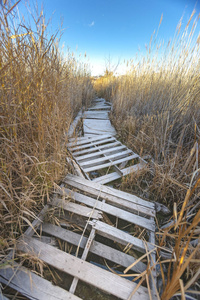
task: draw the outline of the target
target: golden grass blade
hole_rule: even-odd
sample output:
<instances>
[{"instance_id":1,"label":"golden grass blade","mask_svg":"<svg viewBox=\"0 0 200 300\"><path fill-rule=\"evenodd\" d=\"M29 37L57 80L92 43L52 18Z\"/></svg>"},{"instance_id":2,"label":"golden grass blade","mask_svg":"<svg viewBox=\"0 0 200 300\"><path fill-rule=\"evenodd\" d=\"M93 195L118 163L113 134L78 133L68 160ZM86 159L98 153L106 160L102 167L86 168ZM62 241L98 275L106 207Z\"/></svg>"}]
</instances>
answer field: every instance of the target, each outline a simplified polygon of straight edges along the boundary
<instances>
[{"instance_id":1,"label":"golden grass blade","mask_svg":"<svg viewBox=\"0 0 200 300\"><path fill-rule=\"evenodd\" d=\"M124 273L126 273L140 261L143 259L151 253L155 251L156 249L157 248L153 249L147 253L146 253L139 258L132 264L124 270Z\"/></svg>"},{"instance_id":2,"label":"golden grass blade","mask_svg":"<svg viewBox=\"0 0 200 300\"><path fill-rule=\"evenodd\" d=\"M22 1L20 0L18 0L8 11L6 14L7 16L19 3L20 2Z\"/></svg>"},{"instance_id":3,"label":"golden grass blade","mask_svg":"<svg viewBox=\"0 0 200 300\"><path fill-rule=\"evenodd\" d=\"M22 37L33 33L31 32L30 34L29 32L27 33L19 34L10 36L11 39L16 39L14 38Z\"/></svg>"},{"instance_id":4,"label":"golden grass blade","mask_svg":"<svg viewBox=\"0 0 200 300\"><path fill-rule=\"evenodd\" d=\"M181 300L185 300L186 299L185 296L184 287L183 282L180 278L179 280L181 291Z\"/></svg>"},{"instance_id":5,"label":"golden grass blade","mask_svg":"<svg viewBox=\"0 0 200 300\"><path fill-rule=\"evenodd\" d=\"M184 291L186 292L190 287L190 286L194 284L198 278L200 274L200 268L199 268L194 276L188 281L184 287ZM199 264L200 262L200 261L198 262Z\"/></svg>"}]
</instances>

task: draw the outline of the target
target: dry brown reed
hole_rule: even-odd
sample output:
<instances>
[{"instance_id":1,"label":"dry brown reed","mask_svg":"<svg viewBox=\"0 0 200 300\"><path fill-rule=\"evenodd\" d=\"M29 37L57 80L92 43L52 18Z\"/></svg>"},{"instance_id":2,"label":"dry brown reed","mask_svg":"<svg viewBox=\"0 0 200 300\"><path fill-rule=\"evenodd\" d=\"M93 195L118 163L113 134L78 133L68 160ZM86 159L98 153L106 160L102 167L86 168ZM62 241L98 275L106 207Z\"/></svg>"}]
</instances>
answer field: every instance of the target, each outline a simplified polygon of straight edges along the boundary
<instances>
[{"instance_id":1,"label":"dry brown reed","mask_svg":"<svg viewBox=\"0 0 200 300\"><path fill-rule=\"evenodd\" d=\"M35 216L39 208L47 201L54 182L59 182L61 175L67 172L67 168L65 160L66 154L66 133L73 118L79 109L93 98L93 90L88 71L86 65L77 62L73 54L69 52L66 58L59 50L59 34L50 34L42 9L39 14L30 15L28 9L25 18L19 18L17 10L18 1L12 6L8 0L1 6L0 19L0 103L0 155L1 159L0 178L0 200L1 234L0 243L1 255L4 256L5 252L14 246L16 239ZM31 25L26 20L31 17Z\"/></svg>"},{"instance_id":2,"label":"dry brown reed","mask_svg":"<svg viewBox=\"0 0 200 300\"><path fill-rule=\"evenodd\" d=\"M173 256L168 266L168 274L164 274L160 260L163 282L163 288L162 299L169 299L175 294L180 295L184 300L184 294L191 284L192 289L199 289L198 281L199 275L199 246L193 248L192 243L196 239L198 246L199 226L199 160L200 122L200 40L199 32L194 30L198 27L199 16L193 12L184 29L182 29L182 19L178 25L173 41L169 41L166 47L156 43L156 34L152 36L146 55L129 62L130 70L126 75L118 77L102 77L95 82L95 86L100 95L112 101L113 105L112 120L122 141L142 156L151 155L150 166L139 173L125 178L122 183L122 189L134 192L150 200L161 202L171 208L174 213L172 219L174 223L164 230L159 231L161 238L156 241L173 249ZM163 218L159 217L158 224L162 224ZM195 290L194 297L198 296Z\"/></svg>"}]
</instances>

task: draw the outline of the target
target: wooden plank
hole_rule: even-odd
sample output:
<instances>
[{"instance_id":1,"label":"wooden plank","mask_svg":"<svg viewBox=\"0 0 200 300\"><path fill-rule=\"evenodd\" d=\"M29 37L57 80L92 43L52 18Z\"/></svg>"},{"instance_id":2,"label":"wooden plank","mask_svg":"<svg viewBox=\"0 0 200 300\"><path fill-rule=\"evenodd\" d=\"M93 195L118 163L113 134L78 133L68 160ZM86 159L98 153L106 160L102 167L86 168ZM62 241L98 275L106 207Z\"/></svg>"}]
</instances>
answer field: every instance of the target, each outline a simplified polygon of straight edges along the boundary
<instances>
[{"instance_id":1,"label":"wooden plank","mask_svg":"<svg viewBox=\"0 0 200 300\"><path fill-rule=\"evenodd\" d=\"M92 209L85 206L80 205L75 203L63 201L62 199L53 199L53 201L51 201L51 205L58 207L60 207L65 210L79 215L82 216L89 218L89 217L92 218L97 219L102 218L102 216L101 212L96 210L97 209Z\"/></svg>"},{"instance_id":2,"label":"wooden plank","mask_svg":"<svg viewBox=\"0 0 200 300\"><path fill-rule=\"evenodd\" d=\"M77 136L73 138L69 138L68 141L70 143L74 142L75 143L78 141L87 141L88 139L89 138L84 136L78 137Z\"/></svg>"},{"instance_id":3,"label":"wooden plank","mask_svg":"<svg viewBox=\"0 0 200 300\"><path fill-rule=\"evenodd\" d=\"M157 285L156 267L156 251L155 251L150 254L150 264L152 268L150 275L150 284L151 290L155 293L156 293ZM149 240L152 245L155 245L155 234L154 232L150 232L150 235Z\"/></svg>"},{"instance_id":4,"label":"wooden plank","mask_svg":"<svg viewBox=\"0 0 200 300\"><path fill-rule=\"evenodd\" d=\"M107 134L100 136L99 138L99 136L92 138L87 139L89 140L85 140L85 138L83 139L79 138L81 139L77 139L77 141L69 143L68 144L67 146L70 147L86 144L90 142L92 142L105 139L105 138L109 138L111 136L108 134Z\"/></svg>"},{"instance_id":5,"label":"wooden plank","mask_svg":"<svg viewBox=\"0 0 200 300\"><path fill-rule=\"evenodd\" d=\"M97 119L99 120L93 119L95 120L89 119L84 119L83 124L83 128L84 132L88 132L88 130L101 133L102 132L111 132L116 133L115 129L114 128L111 124L110 120L103 120Z\"/></svg>"},{"instance_id":6,"label":"wooden plank","mask_svg":"<svg viewBox=\"0 0 200 300\"><path fill-rule=\"evenodd\" d=\"M96 178L91 181L96 182L97 182L101 184L105 184L113 181L118 179L122 177L121 175L120 175L116 172L112 172L112 173L101 176ZM136 172L144 168L144 165L140 163L135 165L134 165L121 170L123 174L123 176L125 176L132 173Z\"/></svg>"},{"instance_id":7,"label":"wooden plank","mask_svg":"<svg viewBox=\"0 0 200 300\"><path fill-rule=\"evenodd\" d=\"M148 249L151 250L152 250L156 247L152 246L149 242L144 242L138 238L134 237L127 233L117 228L111 226L105 223L98 221L94 221L96 220L92 221L89 221L89 223L99 234L112 240L120 243L124 245L125 245L129 244L133 246L131 247L141 252L145 253L146 251L145 244L146 244Z\"/></svg>"},{"instance_id":8,"label":"wooden plank","mask_svg":"<svg viewBox=\"0 0 200 300\"><path fill-rule=\"evenodd\" d=\"M134 257L124 253L94 240L93 241L90 248L90 252L95 254L101 257L109 260L126 268L127 267L134 263L136 260ZM42 231L53 236L61 239L62 240L70 243L81 248L85 248L86 242L87 242L87 238L81 235L71 231L62 228L55 225L45 223L45 224L42 225ZM143 263L142 262L138 262L131 270L140 273L146 270L147 266Z\"/></svg>"},{"instance_id":9,"label":"wooden plank","mask_svg":"<svg viewBox=\"0 0 200 300\"><path fill-rule=\"evenodd\" d=\"M145 206L154 210L154 216L155 214L154 203L144 200L143 199L136 196L119 190L103 185L96 183L90 181L79 177L74 175L68 174L65 178L64 182L68 183L66 182L69 180L71 180L75 182L79 183L88 187L89 188L92 188L98 191L98 194L100 191L112 196L119 197L126 200L130 201L131 203L135 203L141 205L141 206ZM89 193L89 189L88 190Z\"/></svg>"},{"instance_id":10,"label":"wooden plank","mask_svg":"<svg viewBox=\"0 0 200 300\"><path fill-rule=\"evenodd\" d=\"M121 163L125 161L129 161L134 159L138 157L138 155L137 154L133 154L133 155L128 156L124 158L122 158L112 162L103 164L102 165L92 166L94 167L84 168L85 173L86 172L89 172L94 171L105 168L110 167L113 165L116 165Z\"/></svg>"},{"instance_id":11,"label":"wooden plank","mask_svg":"<svg viewBox=\"0 0 200 300\"><path fill-rule=\"evenodd\" d=\"M79 202L87 205L91 207L95 207L95 209L101 210L101 211L117 217L126 221L137 225L152 231L155 231L155 224L154 219L152 220L136 215L121 209L113 206L109 204L105 203L102 202L92 198L70 190L65 188L61 190L63 191L59 191L59 194L69 196Z\"/></svg>"},{"instance_id":12,"label":"wooden plank","mask_svg":"<svg viewBox=\"0 0 200 300\"><path fill-rule=\"evenodd\" d=\"M81 109L74 120L73 121L70 126L67 134L69 137L72 137L75 133L76 128L78 124L78 123L80 120L82 116L82 109Z\"/></svg>"},{"instance_id":13,"label":"wooden plank","mask_svg":"<svg viewBox=\"0 0 200 300\"><path fill-rule=\"evenodd\" d=\"M102 116L100 115L104 116L108 116L109 113L106 111L85 111L84 113L84 117L87 118L89 116L93 116L95 115Z\"/></svg>"},{"instance_id":14,"label":"wooden plank","mask_svg":"<svg viewBox=\"0 0 200 300\"><path fill-rule=\"evenodd\" d=\"M88 111L99 110L106 110L110 111L111 107L106 105L96 105L96 106L89 108Z\"/></svg>"},{"instance_id":15,"label":"wooden plank","mask_svg":"<svg viewBox=\"0 0 200 300\"><path fill-rule=\"evenodd\" d=\"M36 300L62 300L66 299L75 300L82 299L57 286L52 285L52 283L39 276L32 272L31 272L26 268L22 267L18 264L15 263L15 267L11 266L8 266L4 269L0 269L0 282L4 283L25 296L32 300L38 299ZM45 248L47 246L44 244Z\"/></svg>"},{"instance_id":16,"label":"wooden plank","mask_svg":"<svg viewBox=\"0 0 200 300\"><path fill-rule=\"evenodd\" d=\"M116 135L116 131L114 130L112 130L114 129L110 127L110 128L107 127L96 129L91 128L87 127L83 124L84 129L83 127L84 134L89 134L96 135L100 136L104 134L110 134L108 135L112 136Z\"/></svg>"},{"instance_id":17,"label":"wooden plank","mask_svg":"<svg viewBox=\"0 0 200 300\"><path fill-rule=\"evenodd\" d=\"M83 116L83 118L90 119L104 119L108 120L109 119L108 112L104 111L106 112L95 112L91 111L90 113L90 111L86 111Z\"/></svg>"},{"instance_id":18,"label":"wooden plank","mask_svg":"<svg viewBox=\"0 0 200 300\"><path fill-rule=\"evenodd\" d=\"M96 165L102 162L109 161L107 160L112 160L112 161L114 165L115 160L116 158L116 160L120 158L124 158L122 157L127 156L131 153L133 153L132 150L131 150L127 149L129 150L124 150L118 153L115 153L110 155L106 155L103 157L95 159L95 158L90 160L90 161L79 162L79 165L80 163L81 167L90 166ZM135 158L138 157L137 153L136 155L135 153ZM100 154L101 156L101 151Z\"/></svg>"},{"instance_id":19,"label":"wooden plank","mask_svg":"<svg viewBox=\"0 0 200 300\"><path fill-rule=\"evenodd\" d=\"M92 141L90 142L89 140L88 142L81 145L76 146L76 145L75 143L73 148L69 148L71 152L72 151L73 153L73 151L87 148L91 148L90 147L98 145L103 144L117 140L113 137L112 138L109 134L109 137L101 139L100 139L97 141L92 142ZM99 137L100 137L98 134L97 138ZM96 137L94 137L95 138L96 140ZM92 137L91 139L93 139Z\"/></svg>"},{"instance_id":20,"label":"wooden plank","mask_svg":"<svg viewBox=\"0 0 200 300\"><path fill-rule=\"evenodd\" d=\"M110 136L114 136L116 135L116 131L113 131L115 130L108 128L110 129L106 128L102 129L103 128L99 129L85 128L84 129L84 136L85 134L88 135L88 134L93 135L100 136L104 134L109 134Z\"/></svg>"},{"instance_id":21,"label":"wooden plank","mask_svg":"<svg viewBox=\"0 0 200 300\"><path fill-rule=\"evenodd\" d=\"M110 153L109 154L116 152L118 152L118 151L123 149L127 147L124 145L120 145L122 146L119 146L103 150L93 153L92 153L85 155L83 155L75 158L80 162L82 160L86 159L90 158L88 159L94 158L99 155L106 154ZM96 148L96 150L101 150L98 148L100 147Z\"/></svg>"},{"instance_id":22,"label":"wooden plank","mask_svg":"<svg viewBox=\"0 0 200 300\"><path fill-rule=\"evenodd\" d=\"M120 142L112 142L111 140L107 142L110 142L106 144L100 146L92 145L93 148L91 148L91 145L89 149L81 150L82 151L73 152L73 156L78 159L79 157L76 156L82 155L86 153L89 153L97 151L101 149L105 149L115 147L113 146L117 146L121 144ZM113 141L115 141L115 138L112 138Z\"/></svg>"},{"instance_id":23,"label":"wooden plank","mask_svg":"<svg viewBox=\"0 0 200 300\"><path fill-rule=\"evenodd\" d=\"M85 247L82 255L81 259L85 261L89 252L92 242L95 236L95 231L92 227L92 229L89 236ZM74 278L69 291L70 293L74 294L75 291L78 283L78 278L76 277Z\"/></svg>"},{"instance_id":24,"label":"wooden plank","mask_svg":"<svg viewBox=\"0 0 200 300\"><path fill-rule=\"evenodd\" d=\"M19 242L17 246L17 249L24 252L38 257L46 263L85 282L94 286L106 292L125 300L127 300L137 285L136 283L127 280L87 262L80 259L60 250L53 247L49 245L44 244L25 235L24 239ZM133 296L129 299L135 299L135 297L139 297L141 300L145 299L145 300L149 299L148 292L147 288L140 286Z\"/></svg>"},{"instance_id":25,"label":"wooden plank","mask_svg":"<svg viewBox=\"0 0 200 300\"><path fill-rule=\"evenodd\" d=\"M84 137L94 137L98 135L94 133L95 134L90 133L92 134L88 133L84 133Z\"/></svg>"},{"instance_id":26,"label":"wooden plank","mask_svg":"<svg viewBox=\"0 0 200 300\"><path fill-rule=\"evenodd\" d=\"M36 218L32 223L32 226L29 226L25 232L24 234L31 236L36 232L37 228L42 223L47 212L49 208L49 205L45 205L44 207Z\"/></svg>"},{"instance_id":27,"label":"wooden plank","mask_svg":"<svg viewBox=\"0 0 200 300\"><path fill-rule=\"evenodd\" d=\"M4 296L0 288L0 300L10 300L5 296Z\"/></svg>"},{"instance_id":28,"label":"wooden plank","mask_svg":"<svg viewBox=\"0 0 200 300\"><path fill-rule=\"evenodd\" d=\"M110 203L113 203L118 206L123 207L131 211L135 211L139 213L139 212L149 216L155 216L155 210L151 208L143 206L138 203L130 202L129 200L125 199L122 197L113 195L103 191L103 186L101 191L101 189L96 189L94 185L94 187L90 187L86 185L80 183L76 181L69 179L68 174L67 176L67 181L65 178L65 182L71 186L88 193L92 194L92 195L97 197L101 197L106 200ZM96 185L97 183L91 182Z\"/></svg>"},{"instance_id":29,"label":"wooden plank","mask_svg":"<svg viewBox=\"0 0 200 300\"><path fill-rule=\"evenodd\" d=\"M122 177L119 173L115 172L113 172L108 174L107 174L93 179L92 182L96 182L101 184L105 184L116 180L120 178L122 178Z\"/></svg>"}]
</instances>

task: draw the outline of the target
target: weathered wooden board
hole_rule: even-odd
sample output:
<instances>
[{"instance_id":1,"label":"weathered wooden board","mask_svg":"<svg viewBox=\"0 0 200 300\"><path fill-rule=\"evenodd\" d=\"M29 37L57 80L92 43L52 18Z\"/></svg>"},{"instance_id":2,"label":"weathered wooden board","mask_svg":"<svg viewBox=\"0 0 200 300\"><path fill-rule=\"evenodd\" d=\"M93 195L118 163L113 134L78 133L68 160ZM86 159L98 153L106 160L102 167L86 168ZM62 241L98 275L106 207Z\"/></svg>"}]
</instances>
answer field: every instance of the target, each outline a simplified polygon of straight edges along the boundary
<instances>
[{"instance_id":1,"label":"weathered wooden board","mask_svg":"<svg viewBox=\"0 0 200 300\"><path fill-rule=\"evenodd\" d=\"M84 133L93 133L102 135L107 134L111 135L116 135L116 132L114 128L111 124L110 120L91 119L84 119L83 122L83 129Z\"/></svg>"},{"instance_id":2,"label":"weathered wooden board","mask_svg":"<svg viewBox=\"0 0 200 300\"><path fill-rule=\"evenodd\" d=\"M85 173L86 172L90 172L98 170L109 167L111 167L111 166L119 164L125 161L129 161L134 159L138 157L137 153L132 155L128 156L127 157L112 161L112 162L107 163L100 165L92 166L94 167L84 168Z\"/></svg>"},{"instance_id":3,"label":"weathered wooden board","mask_svg":"<svg viewBox=\"0 0 200 300\"><path fill-rule=\"evenodd\" d=\"M129 244L133 246L131 247L141 252L145 253L146 252L145 243L148 249L149 250L153 250L155 247L148 242L145 242L141 240L138 238L134 237L127 233L122 231L123 230L118 229L107 224L99 221L94 221L96 220L92 221L89 221L89 223L99 234L103 236L111 239L124 245L125 245Z\"/></svg>"},{"instance_id":4,"label":"weathered wooden board","mask_svg":"<svg viewBox=\"0 0 200 300\"><path fill-rule=\"evenodd\" d=\"M79 162L79 163L82 167L87 166L91 166L99 164L99 163L114 159L113 163L114 162L116 162L114 161L120 158L126 157L131 153L133 152L130 150L124 150L119 152L110 155L106 155L103 157L95 159L96 158L92 159L91 159L88 161L83 162ZM135 153L135 158L138 157L137 153L136 155ZM100 153L99 153L100 155L102 154Z\"/></svg>"},{"instance_id":5,"label":"weathered wooden board","mask_svg":"<svg viewBox=\"0 0 200 300\"><path fill-rule=\"evenodd\" d=\"M64 201L61 199L54 199L51 201L51 205L55 206L60 207L63 209L68 211L79 215L82 216L89 218L89 217L92 218L97 219L102 218L101 212L97 210L92 208L92 209L85 206L84 206L74 203L68 201Z\"/></svg>"},{"instance_id":6,"label":"weathered wooden board","mask_svg":"<svg viewBox=\"0 0 200 300\"><path fill-rule=\"evenodd\" d=\"M68 146L69 148L74 146L78 146L90 143L91 142L102 140L106 138L110 138L111 136L109 134L105 134L101 136L91 137L93 138L88 138L86 139L85 137L81 138L76 138L78 139L73 141L69 143L68 142Z\"/></svg>"},{"instance_id":7,"label":"weathered wooden board","mask_svg":"<svg viewBox=\"0 0 200 300\"><path fill-rule=\"evenodd\" d=\"M112 108L108 105L104 104L97 104L93 106L89 108L88 107L88 111L89 111L96 110L94 111L99 110L105 110L110 111L111 109Z\"/></svg>"},{"instance_id":8,"label":"weathered wooden board","mask_svg":"<svg viewBox=\"0 0 200 300\"><path fill-rule=\"evenodd\" d=\"M96 183L90 181L71 174L68 174L65 178L64 182L68 183L66 182L69 180L73 180L71 181L77 182L88 187L88 188L92 188L98 191L99 192L103 192L113 196L119 197L123 199L125 199L133 203L150 208L151 209L154 211L154 215L152 216L155 216L155 207L154 203L144 200L143 199L136 196L119 190L103 185Z\"/></svg>"},{"instance_id":9,"label":"weathered wooden board","mask_svg":"<svg viewBox=\"0 0 200 300\"><path fill-rule=\"evenodd\" d=\"M76 158L79 162L80 164L80 161L87 159L95 159L96 156L106 154L106 155L109 154L121 151L122 150L125 148L126 150L126 146L122 145L119 146L115 147L111 147L107 149L103 150L102 151L100 147L99 147L95 150L99 150L97 152L83 155L77 157L76 155Z\"/></svg>"},{"instance_id":10,"label":"weathered wooden board","mask_svg":"<svg viewBox=\"0 0 200 300\"><path fill-rule=\"evenodd\" d=\"M0 290L0 300L10 300L5 296L4 296L1 289Z\"/></svg>"},{"instance_id":11,"label":"weathered wooden board","mask_svg":"<svg viewBox=\"0 0 200 300\"><path fill-rule=\"evenodd\" d=\"M99 256L109 260L124 267L127 267L134 263L136 260L135 258L131 256L113 248L103 244L94 240L91 245L90 249L90 253L91 252ZM81 248L85 248L87 240L87 238L81 235L71 231L62 228L55 225L45 223L45 224L42 225L42 231L53 236L61 239L62 240L72 244ZM147 266L143 263L139 261L136 265L131 268L131 270L135 271L140 273L146 270Z\"/></svg>"},{"instance_id":12,"label":"weathered wooden board","mask_svg":"<svg viewBox=\"0 0 200 300\"><path fill-rule=\"evenodd\" d=\"M49 205L45 205L44 207L36 218L32 223L32 226L29 226L27 230L25 232L26 235L32 236L36 231L38 226L42 223L47 212L49 208Z\"/></svg>"},{"instance_id":13,"label":"weathered wooden board","mask_svg":"<svg viewBox=\"0 0 200 300\"><path fill-rule=\"evenodd\" d=\"M66 299L75 300L82 299L57 286L52 285L52 283L46 280L25 268L15 263L15 267L8 266L4 269L0 269L0 282L5 284L9 286L22 294L28 298L32 300L62 300ZM44 245L46 248L45 244Z\"/></svg>"},{"instance_id":14,"label":"weathered wooden board","mask_svg":"<svg viewBox=\"0 0 200 300\"><path fill-rule=\"evenodd\" d=\"M110 188L102 185L102 188L98 186L100 184L98 183L92 183L90 186L91 181L88 182L90 183L85 183L85 184L78 181L78 178L71 178L71 175L67 175L65 179L64 180L67 184L80 190L88 193L92 195L92 196L101 197L107 201L108 203L112 203L123 208L125 208L131 211L138 212L139 214L139 212L148 216L155 216L155 211L154 207L149 206L151 207L144 206L139 204L139 198L133 195L132 200L128 199L119 194L119 195L111 190L109 191Z\"/></svg>"},{"instance_id":15,"label":"weathered wooden board","mask_svg":"<svg viewBox=\"0 0 200 300\"><path fill-rule=\"evenodd\" d=\"M69 136L67 137L72 137L75 133L75 131L79 121L80 121L81 118L83 113L82 110L83 109L81 109L74 120L71 124L67 134Z\"/></svg>"},{"instance_id":16,"label":"weathered wooden board","mask_svg":"<svg viewBox=\"0 0 200 300\"><path fill-rule=\"evenodd\" d=\"M112 173L107 174L96 178L91 181L96 182L97 182L101 184L105 184L111 182L120 178L121 178L121 176L120 174L116 172L112 172ZM134 165L121 170L123 174L123 176L125 176L138 171L143 169L144 168L144 164L139 163L139 164Z\"/></svg>"},{"instance_id":17,"label":"weathered wooden board","mask_svg":"<svg viewBox=\"0 0 200 300\"><path fill-rule=\"evenodd\" d=\"M101 211L117 217L126 221L137 225L152 231L155 231L155 224L154 220L147 219L131 213L119 208L113 206L109 204L99 201L95 199L70 190L65 188L66 189L63 189L59 192L60 194L69 196L79 202L87 205Z\"/></svg>"},{"instance_id":18,"label":"weathered wooden board","mask_svg":"<svg viewBox=\"0 0 200 300\"><path fill-rule=\"evenodd\" d=\"M112 147L120 145L120 142L114 142L115 140L115 138L112 138L112 140L110 139L109 138L108 143L105 144L101 143L104 145L97 145L99 146L89 144L88 149L78 151L74 152L73 151L73 155L75 158L86 153L99 152L99 150L104 149L112 148Z\"/></svg>"},{"instance_id":19,"label":"weathered wooden board","mask_svg":"<svg viewBox=\"0 0 200 300\"><path fill-rule=\"evenodd\" d=\"M97 111L86 111L83 116L83 118L88 119L102 119L107 120L109 119L108 112L104 111L105 112Z\"/></svg>"},{"instance_id":20,"label":"weathered wooden board","mask_svg":"<svg viewBox=\"0 0 200 300\"><path fill-rule=\"evenodd\" d=\"M129 281L114 274L98 267L53 247L49 245L46 245L41 242L29 237L24 236L24 239L19 242L17 246L17 249L26 253L29 253L38 257L45 262L50 265L77 278L102 290L113 295L125 300L127 300L137 285L136 283ZM145 299L145 300L149 299L148 292L147 288L140 286L135 293L130 299L138 298L142 300Z\"/></svg>"},{"instance_id":21,"label":"weathered wooden board","mask_svg":"<svg viewBox=\"0 0 200 300\"><path fill-rule=\"evenodd\" d=\"M92 227L92 229L86 243L86 245L83 251L83 253L81 257L81 259L85 261L87 257L92 243L95 237L95 231ZM78 283L78 279L76 276L73 280L73 281L69 290L69 292L73 293L73 295L75 291Z\"/></svg>"},{"instance_id":22,"label":"weathered wooden board","mask_svg":"<svg viewBox=\"0 0 200 300\"><path fill-rule=\"evenodd\" d=\"M104 110L110 111L111 109L111 107L107 105L103 104L96 104L96 105L88 109L88 111Z\"/></svg>"}]
</instances>

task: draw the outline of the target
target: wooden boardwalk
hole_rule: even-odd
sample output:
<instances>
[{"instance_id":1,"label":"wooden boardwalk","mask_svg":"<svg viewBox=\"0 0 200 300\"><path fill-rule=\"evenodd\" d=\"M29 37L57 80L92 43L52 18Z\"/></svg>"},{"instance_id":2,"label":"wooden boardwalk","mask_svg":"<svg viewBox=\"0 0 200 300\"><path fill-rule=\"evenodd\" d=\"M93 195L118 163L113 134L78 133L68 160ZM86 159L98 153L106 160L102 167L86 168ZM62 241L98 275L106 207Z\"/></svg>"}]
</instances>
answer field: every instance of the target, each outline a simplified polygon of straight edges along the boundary
<instances>
[{"instance_id":1,"label":"wooden boardwalk","mask_svg":"<svg viewBox=\"0 0 200 300\"><path fill-rule=\"evenodd\" d=\"M145 166L145 162L136 154L123 145L114 137L116 133L107 117L111 106L101 99L95 101L94 106L84 113L85 118L83 122L85 136L77 139L72 138L68 145L74 159L82 172L82 176L68 174L61 185L57 187L49 202L18 242L15 253L12 253L19 262L12 264L7 263L6 269L0 269L0 282L11 287L29 299L82 299L83 295L77 294L77 287L81 281L104 292L122 299L149 299L149 292L153 300L158 298L155 292L156 282L155 262L156 258L155 231L155 204L140 198L105 185L107 183L117 179L129 173L134 172ZM72 277L68 290L60 284L54 285L49 281L34 273L34 271L22 265L18 254L23 253L35 258L56 269ZM93 131L88 128L88 120L91 120L90 126L95 121L107 121L108 127L98 127ZM130 275L135 279L139 274L146 274L146 283L138 287L136 282L129 280ZM123 270L131 265L128 277L124 277ZM99 173L94 177L92 172L98 172L106 169L106 174ZM144 256L144 260L137 260L139 256ZM146 271L151 264L151 270L147 273ZM104 268L101 262L106 261ZM138 236L134 235L139 232Z\"/></svg>"},{"instance_id":2,"label":"wooden boardwalk","mask_svg":"<svg viewBox=\"0 0 200 300\"><path fill-rule=\"evenodd\" d=\"M84 136L86 137L96 135L100 135L107 134L111 136L117 135L116 134L116 132L109 119L109 115L108 115L111 109L111 105L103 99L96 99L93 103L92 107L87 110L89 111L84 112L83 117L83 126Z\"/></svg>"}]
</instances>

